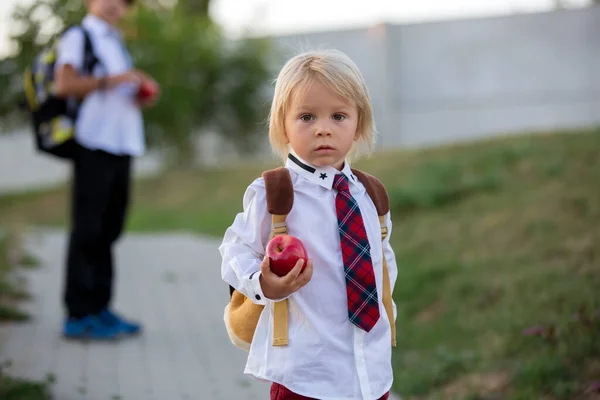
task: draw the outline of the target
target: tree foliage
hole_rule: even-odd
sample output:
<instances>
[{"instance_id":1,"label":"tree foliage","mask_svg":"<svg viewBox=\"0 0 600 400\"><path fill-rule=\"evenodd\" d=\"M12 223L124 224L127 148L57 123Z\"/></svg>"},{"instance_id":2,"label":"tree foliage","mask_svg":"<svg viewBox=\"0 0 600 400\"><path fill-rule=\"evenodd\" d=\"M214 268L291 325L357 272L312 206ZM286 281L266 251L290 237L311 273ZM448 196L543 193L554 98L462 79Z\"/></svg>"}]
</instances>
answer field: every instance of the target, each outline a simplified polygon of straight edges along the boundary
<instances>
[{"instance_id":1,"label":"tree foliage","mask_svg":"<svg viewBox=\"0 0 600 400\"><path fill-rule=\"evenodd\" d=\"M267 111L267 101L264 88L270 75L267 64L271 50L267 39L243 39L236 41L227 40L219 28L207 16L209 0L185 0L169 5L162 0L138 1L135 9L124 22L122 27L136 66L152 75L161 85L161 97L156 107L145 112L146 131L150 145L167 145L177 150L179 156L192 156L192 142L197 135L209 131L217 132L244 150L252 149L253 135L264 130L264 121ZM72 24L78 23L85 14L81 0L40 0L27 7L18 7L14 13L13 23L15 28L12 39L17 46L15 54L0 61L0 85L5 89L0 94L0 118L6 123L23 123L26 115L15 111L22 95L21 74L39 50L57 32Z\"/></svg>"}]
</instances>

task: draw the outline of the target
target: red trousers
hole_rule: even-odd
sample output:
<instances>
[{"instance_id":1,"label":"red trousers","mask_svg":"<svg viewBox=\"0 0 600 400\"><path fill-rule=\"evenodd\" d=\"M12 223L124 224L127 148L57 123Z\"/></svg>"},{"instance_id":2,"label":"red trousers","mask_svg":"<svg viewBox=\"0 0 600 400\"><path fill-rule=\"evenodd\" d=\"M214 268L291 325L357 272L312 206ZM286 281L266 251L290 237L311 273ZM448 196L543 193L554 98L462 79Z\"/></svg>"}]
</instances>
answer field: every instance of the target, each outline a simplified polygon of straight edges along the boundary
<instances>
[{"instance_id":1,"label":"red trousers","mask_svg":"<svg viewBox=\"0 0 600 400\"><path fill-rule=\"evenodd\" d=\"M296 394L291 391L285 387L277 383L273 383L270 390L270 400L318 400ZM387 400L389 396L389 393L387 393L378 400Z\"/></svg>"}]
</instances>

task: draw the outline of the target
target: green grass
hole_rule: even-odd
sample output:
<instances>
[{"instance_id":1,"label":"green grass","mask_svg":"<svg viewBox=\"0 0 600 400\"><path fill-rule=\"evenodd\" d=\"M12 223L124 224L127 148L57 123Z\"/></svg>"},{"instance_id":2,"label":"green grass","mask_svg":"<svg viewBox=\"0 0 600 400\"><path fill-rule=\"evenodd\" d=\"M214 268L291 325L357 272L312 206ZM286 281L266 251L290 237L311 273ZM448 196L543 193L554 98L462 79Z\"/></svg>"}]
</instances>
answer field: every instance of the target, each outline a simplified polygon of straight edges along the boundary
<instances>
[{"instance_id":1,"label":"green grass","mask_svg":"<svg viewBox=\"0 0 600 400\"><path fill-rule=\"evenodd\" d=\"M32 267L36 265L36 261L30 256L22 252L18 236L14 231L6 232L0 228L0 322L13 321L23 321L28 320L29 316L24 312L20 310L18 302L30 299L29 293L25 290L23 282L17 279L14 274L16 266L23 267Z\"/></svg>"},{"instance_id":2,"label":"green grass","mask_svg":"<svg viewBox=\"0 0 600 400\"><path fill-rule=\"evenodd\" d=\"M474 144L407 152L384 152L355 165L381 178L389 190L394 222L392 241L400 269L394 295L398 308L398 346L394 351L395 389L407 398L480 399L499 393L506 399L570 399L582 397L589 383L600 377L600 130L502 138ZM160 177L137 182L128 230L183 230L221 236L241 207L241 199L247 184L272 164L242 168L171 172ZM0 219L19 223L63 224L69 203L65 189L0 198ZM536 324L545 327L540 336L524 336L523 330Z\"/></svg>"},{"instance_id":3,"label":"green grass","mask_svg":"<svg viewBox=\"0 0 600 400\"><path fill-rule=\"evenodd\" d=\"M19 309L19 302L29 299L29 295L19 281L14 280L14 270L15 266L31 267L37 264L35 259L21 251L18 241L18 237L12 232L8 233L0 229L0 322L3 323L24 321L29 319L29 315ZM4 365L0 365L0 399L7 400L51 400L49 388L50 380L43 382L34 382L4 375L4 368L10 367L10 361Z\"/></svg>"},{"instance_id":4,"label":"green grass","mask_svg":"<svg viewBox=\"0 0 600 400\"><path fill-rule=\"evenodd\" d=\"M41 382L34 382L6 376L0 375L0 399L7 400L51 400L52 398L50 391L50 386L52 383L52 379L48 377L48 380Z\"/></svg>"}]
</instances>

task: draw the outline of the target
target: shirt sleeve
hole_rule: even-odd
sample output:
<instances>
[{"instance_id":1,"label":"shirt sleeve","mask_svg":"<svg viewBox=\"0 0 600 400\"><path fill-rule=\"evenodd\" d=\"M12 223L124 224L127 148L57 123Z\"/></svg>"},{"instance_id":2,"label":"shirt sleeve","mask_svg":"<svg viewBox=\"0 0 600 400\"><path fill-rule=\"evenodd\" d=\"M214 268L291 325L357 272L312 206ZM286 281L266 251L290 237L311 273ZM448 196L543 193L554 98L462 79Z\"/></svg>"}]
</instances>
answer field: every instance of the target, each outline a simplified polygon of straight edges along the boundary
<instances>
[{"instance_id":1,"label":"shirt sleeve","mask_svg":"<svg viewBox=\"0 0 600 400\"><path fill-rule=\"evenodd\" d=\"M55 68L68 64L73 66L77 71L81 71L83 67L84 49L84 39L83 32L79 29L68 29L62 36L59 41L57 48L57 59L55 64Z\"/></svg>"},{"instance_id":2,"label":"shirt sleeve","mask_svg":"<svg viewBox=\"0 0 600 400\"><path fill-rule=\"evenodd\" d=\"M398 271L395 254L390 243L390 239L392 232L392 225L391 214L392 213L388 212L384 219L386 225L388 229L388 235L384 240L382 244L384 249L384 255L386 259L389 273L391 293L395 292L394 291L395 283L397 279ZM393 309L394 313L394 319L396 321L397 313L396 305L392 298Z\"/></svg>"},{"instance_id":3,"label":"shirt sleeve","mask_svg":"<svg viewBox=\"0 0 600 400\"><path fill-rule=\"evenodd\" d=\"M223 280L257 304L265 305L267 301L262 291L260 283L260 265L265 254L265 249L269 238L271 227L271 217L267 210L265 185L263 179L259 178L252 183L245 192L243 199L243 211L236 216L232 225L226 230L223 241L219 248L222 259L221 272Z\"/></svg>"}]
</instances>

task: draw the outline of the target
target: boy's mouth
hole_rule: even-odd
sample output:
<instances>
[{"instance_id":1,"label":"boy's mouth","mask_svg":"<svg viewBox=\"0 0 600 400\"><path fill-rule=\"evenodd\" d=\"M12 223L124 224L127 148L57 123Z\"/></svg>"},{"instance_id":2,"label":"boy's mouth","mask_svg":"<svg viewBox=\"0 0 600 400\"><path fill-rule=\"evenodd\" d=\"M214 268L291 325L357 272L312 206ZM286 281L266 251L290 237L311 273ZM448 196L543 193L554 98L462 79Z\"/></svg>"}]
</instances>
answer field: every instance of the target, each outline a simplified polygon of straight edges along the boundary
<instances>
[{"instance_id":1,"label":"boy's mouth","mask_svg":"<svg viewBox=\"0 0 600 400\"><path fill-rule=\"evenodd\" d=\"M321 145L316 148L317 151L324 150L333 150L335 149L331 146L327 145Z\"/></svg>"}]
</instances>

